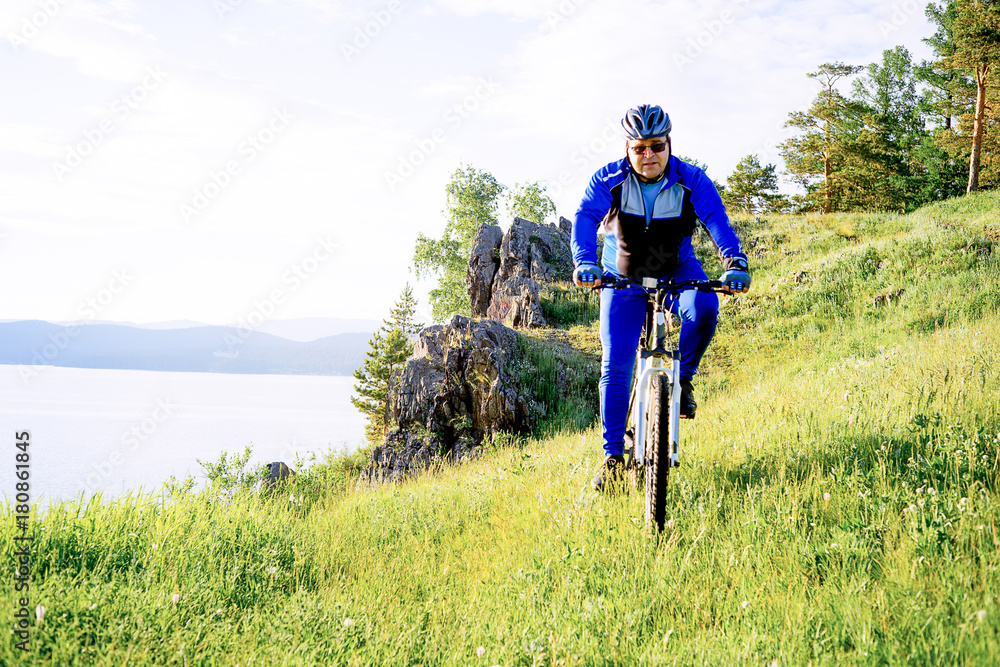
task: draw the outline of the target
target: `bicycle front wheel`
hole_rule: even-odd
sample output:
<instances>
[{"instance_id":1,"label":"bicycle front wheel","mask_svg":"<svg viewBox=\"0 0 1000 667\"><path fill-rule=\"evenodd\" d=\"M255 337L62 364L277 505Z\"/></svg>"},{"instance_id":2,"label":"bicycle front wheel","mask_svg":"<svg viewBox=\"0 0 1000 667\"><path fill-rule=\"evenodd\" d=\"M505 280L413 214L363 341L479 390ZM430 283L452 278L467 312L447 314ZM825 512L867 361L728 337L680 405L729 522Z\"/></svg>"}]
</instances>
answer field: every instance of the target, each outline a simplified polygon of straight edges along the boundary
<instances>
[{"instance_id":1,"label":"bicycle front wheel","mask_svg":"<svg viewBox=\"0 0 1000 667\"><path fill-rule=\"evenodd\" d=\"M647 417L647 430L645 456L645 502L647 526L662 532L665 523L666 505L666 490L671 462L671 455L669 441L669 412L671 385L666 374L656 374L651 378Z\"/></svg>"}]
</instances>

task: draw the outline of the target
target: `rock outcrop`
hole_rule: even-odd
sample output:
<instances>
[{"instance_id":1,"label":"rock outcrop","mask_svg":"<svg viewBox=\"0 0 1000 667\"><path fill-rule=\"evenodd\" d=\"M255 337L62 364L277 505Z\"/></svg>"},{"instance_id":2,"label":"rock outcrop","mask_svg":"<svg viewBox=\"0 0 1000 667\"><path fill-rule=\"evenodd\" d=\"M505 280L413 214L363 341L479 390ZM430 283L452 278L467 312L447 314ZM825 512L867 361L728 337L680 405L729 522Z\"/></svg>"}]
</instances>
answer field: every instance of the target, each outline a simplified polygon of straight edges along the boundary
<instances>
[{"instance_id":1,"label":"rock outcrop","mask_svg":"<svg viewBox=\"0 0 1000 667\"><path fill-rule=\"evenodd\" d=\"M570 280L573 267L570 248L570 222L563 217L558 227L516 218L505 234L496 226L484 225L477 231L467 272L467 287L473 315L489 319L478 321L456 315L446 324L427 327L420 333L413 354L390 389L389 404L397 426L380 446L375 447L357 485L366 486L403 480L440 463L474 458L500 433L526 434L535 427L536 421L565 408L569 391L596 399L596 360L572 361L565 345L557 345L560 351L538 352L539 341L522 344L518 333L507 327L535 327L546 326L538 291L547 284ZM583 411L596 411L596 405L585 405Z\"/></svg>"},{"instance_id":2,"label":"rock outcrop","mask_svg":"<svg viewBox=\"0 0 1000 667\"><path fill-rule=\"evenodd\" d=\"M474 238L467 271L466 286L470 298L472 315L478 317L485 317L490 305L493 281L500 266L500 258L499 251L503 238L503 232L499 226L483 224L478 230Z\"/></svg>"},{"instance_id":3,"label":"rock outcrop","mask_svg":"<svg viewBox=\"0 0 1000 667\"><path fill-rule=\"evenodd\" d=\"M499 432L528 433L535 423L527 399L519 392L515 378L510 371L519 353L517 333L494 321L477 322L461 316L455 316L447 324L427 327L420 334L414 350L393 390L391 405L398 429L389 434L385 443L373 451L370 464L363 472L359 484L363 485L403 479L439 460L445 459L455 461L477 455L484 441L490 441Z\"/></svg>"},{"instance_id":4,"label":"rock outcrop","mask_svg":"<svg viewBox=\"0 0 1000 667\"><path fill-rule=\"evenodd\" d=\"M539 297L540 287L558 281L565 281L571 278L573 265L570 247L571 222L561 217L559 226L539 224L517 217L498 242L499 227L484 225L477 231L466 277L473 316L490 318L514 327L540 327L546 324Z\"/></svg>"}]
</instances>

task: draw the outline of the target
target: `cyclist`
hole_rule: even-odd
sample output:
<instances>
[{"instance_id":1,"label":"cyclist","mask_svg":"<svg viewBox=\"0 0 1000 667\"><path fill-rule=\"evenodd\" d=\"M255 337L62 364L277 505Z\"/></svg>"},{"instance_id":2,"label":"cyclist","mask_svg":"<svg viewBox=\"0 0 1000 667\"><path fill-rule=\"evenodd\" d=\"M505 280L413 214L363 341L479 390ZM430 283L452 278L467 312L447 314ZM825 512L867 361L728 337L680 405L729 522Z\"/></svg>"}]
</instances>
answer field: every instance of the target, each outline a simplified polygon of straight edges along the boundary
<instances>
[{"instance_id":1,"label":"cyclist","mask_svg":"<svg viewBox=\"0 0 1000 667\"><path fill-rule=\"evenodd\" d=\"M720 278L729 292L747 292L751 282L747 261L715 186L703 171L671 155L671 119L658 105L642 105L628 110L621 122L626 135L626 156L599 169L592 178L575 217L572 233L575 285L593 287L601 284L602 273L641 281L645 277L704 280L708 279L692 248L691 236L699 219L707 230L721 255L724 272ZM603 353L599 392L605 461L592 486L602 492L606 481L624 471L624 441L633 368L647 303L646 293L637 289L607 289L600 293L600 335ZM671 308L682 320L679 344L682 388L680 418L694 419L696 408L692 379L716 329L720 301L714 292L685 291ZM597 250L597 230L605 235L599 266Z\"/></svg>"}]
</instances>

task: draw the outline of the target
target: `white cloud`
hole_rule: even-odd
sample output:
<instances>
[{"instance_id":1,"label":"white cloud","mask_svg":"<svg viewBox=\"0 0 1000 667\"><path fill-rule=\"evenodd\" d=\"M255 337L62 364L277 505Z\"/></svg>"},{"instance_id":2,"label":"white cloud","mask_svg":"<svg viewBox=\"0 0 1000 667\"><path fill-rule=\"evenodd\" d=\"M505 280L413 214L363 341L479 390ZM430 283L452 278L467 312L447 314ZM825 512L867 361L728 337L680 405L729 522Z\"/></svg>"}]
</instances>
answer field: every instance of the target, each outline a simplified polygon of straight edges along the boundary
<instances>
[{"instance_id":1,"label":"white cloud","mask_svg":"<svg viewBox=\"0 0 1000 667\"><path fill-rule=\"evenodd\" d=\"M555 21L573 14L581 6L589 3L593 0L438 0L437 5L441 8L467 18L487 14L495 14L506 15L517 20L538 20L551 19Z\"/></svg>"},{"instance_id":2,"label":"white cloud","mask_svg":"<svg viewBox=\"0 0 1000 667\"><path fill-rule=\"evenodd\" d=\"M865 64L899 42L916 52L929 30L921 15L893 16L893 7L841 0L710 0L700 3L492 0L403 2L407 22L392 23L355 62L346 63L339 44L389 1L245 0L220 22L208 2L196 17L149 0L73 1L16 58L10 76L16 91L0 116L0 177L6 182L0 225L12 230L1 246L0 281L9 282L32 267L23 257L45 256L45 268L56 276L25 287L17 302L35 313L66 305L60 289L80 278L98 285L109 268L126 261L145 270L139 298L120 302L124 319L149 320L189 317L219 322L239 310L320 233L336 234L345 249L334 270L295 297L295 316L351 314L381 319L407 278L415 235L441 233L446 181L460 162L489 171L505 184L542 179L557 187L559 213L571 216L594 169L622 155L618 121L626 107L646 101L664 105L674 120L677 151L708 163L711 176L722 181L741 157L753 151L771 163L787 112L807 106L816 86L804 75L829 59ZM62 184L54 177L51 165L109 117L115 126ZM178 209L234 159L241 169L192 223L184 226ZM250 162L239 148L282 107L296 119ZM115 101L139 85L149 64L160 65L168 76L124 117L114 114ZM37 5L33 1L4 3L0 25L13 26ZM397 188L389 188L384 177L408 163L412 169ZM692 40L699 50L682 68L674 59ZM10 316L13 294L0 300L0 318ZM501 85L476 98L483 77Z\"/></svg>"}]
</instances>

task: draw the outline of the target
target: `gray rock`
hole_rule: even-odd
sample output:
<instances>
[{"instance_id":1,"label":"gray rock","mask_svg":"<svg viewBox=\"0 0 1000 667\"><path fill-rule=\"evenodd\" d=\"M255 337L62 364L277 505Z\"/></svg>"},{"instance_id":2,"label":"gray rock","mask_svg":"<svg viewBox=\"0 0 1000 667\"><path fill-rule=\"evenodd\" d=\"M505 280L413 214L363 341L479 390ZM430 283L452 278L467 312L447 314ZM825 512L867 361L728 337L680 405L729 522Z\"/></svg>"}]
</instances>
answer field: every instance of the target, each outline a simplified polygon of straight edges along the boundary
<instances>
[{"instance_id":1,"label":"gray rock","mask_svg":"<svg viewBox=\"0 0 1000 667\"><path fill-rule=\"evenodd\" d=\"M515 327L538 327L546 325L538 294L542 286L558 281L565 281L571 278L573 266L570 248L570 236L565 219L561 219L559 228L554 225L542 225L520 218L516 218L504 236L500 248L500 265L493 282L488 317Z\"/></svg>"},{"instance_id":2,"label":"gray rock","mask_svg":"<svg viewBox=\"0 0 1000 667\"><path fill-rule=\"evenodd\" d=\"M440 459L454 462L479 455L483 442L490 442L499 432L528 433L536 422L527 399L520 395L509 369L515 364L519 354L517 333L495 321L486 320L478 322L456 315L447 324L428 327L421 332L414 346L414 354L406 363L392 396L393 414L399 427L388 435L385 444L373 450L371 461L359 480L360 486L402 479Z\"/></svg>"},{"instance_id":3,"label":"gray rock","mask_svg":"<svg viewBox=\"0 0 1000 667\"><path fill-rule=\"evenodd\" d=\"M358 483L359 487L372 486L405 480L428 469L440 458L439 453L441 446L437 439L431 436L420 437L396 429L388 435L384 444L374 448L368 465L362 472Z\"/></svg>"},{"instance_id":4,"label":"gray rock","mask_svg":"<svg viewBox=\"0 0 1000 667\"><path fill-rule=\"evenodd\" d=\"M269 475L264 484L265 489L275 489L279 483L291 477L294 477L296 473L292 470L283 462L269 462Z\"/></svg>"},{"instance_id":5,"label":"gray rock","mask_svg":"<svg viewBox=\"0 0 1000 667\"><path fill-rule=\"evenodd\" d=\"M492 286L494 278L500 265L499 251L503 237L503 232L499 226L485 224L480 226L474 238L467 271L466 286L470 299L472 315L476 317L482 317L486 316L492 296Z\"/></svg>"}]
</instances>

